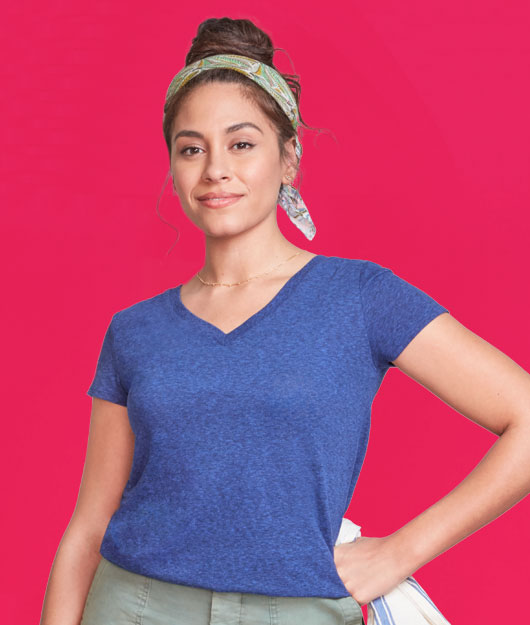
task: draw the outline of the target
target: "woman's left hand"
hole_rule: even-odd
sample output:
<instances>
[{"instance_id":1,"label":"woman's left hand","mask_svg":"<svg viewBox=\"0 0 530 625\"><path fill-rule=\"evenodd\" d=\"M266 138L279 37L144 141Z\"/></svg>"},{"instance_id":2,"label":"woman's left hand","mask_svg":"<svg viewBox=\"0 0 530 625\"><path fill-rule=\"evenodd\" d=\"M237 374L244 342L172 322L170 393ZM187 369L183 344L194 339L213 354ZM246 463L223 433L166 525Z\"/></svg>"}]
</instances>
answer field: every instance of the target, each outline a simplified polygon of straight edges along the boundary
<instances>
[{"instance_id":1,"label":"woman's left hand","mask_svg":"<svg viewBox=\"0 0 530 625\"><path fill-rule=\"evenodd\" d=\"M343 543L334 547L334 558L338 573L348 591L360 605L365 605L374 599L391 591L415 571L406 568L411 566L397 551L394 544L389 537L364 537L360 536L353 542Z\"/></svg>"}]
</instances>

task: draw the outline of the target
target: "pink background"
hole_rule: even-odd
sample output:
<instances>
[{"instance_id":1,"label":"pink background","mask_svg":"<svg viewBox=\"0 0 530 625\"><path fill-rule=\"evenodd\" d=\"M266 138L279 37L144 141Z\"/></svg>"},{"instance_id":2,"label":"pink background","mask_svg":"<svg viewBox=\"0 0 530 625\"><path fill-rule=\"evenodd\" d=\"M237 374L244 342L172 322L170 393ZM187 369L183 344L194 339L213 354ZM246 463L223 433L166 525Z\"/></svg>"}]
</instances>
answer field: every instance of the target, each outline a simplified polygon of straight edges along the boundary
<instances>
[{"instance_id":1,"label":"pink background","mask_svg":"<svg viewBox=\"0 0 530 625\"><path fill-rule=\"evenodd\" d=\"M4 8L2 31L2 170L1 183L4 285L3 394L4 434L0 457L5 505L0 600L5 621L15 625L38 622L50 567L76 502L86 448L91 401L85 393L92 379L104 332L114 312L187 280L203 265L202 234L185 217L168 183L160 200L160 214L177 228L181 238L168 254L178 234L158 217L155 207L169 166L161 127L164 94L172 77L180 69L199 23L208 17L250 18L271 35L275 45L287 49L274 57L279 70L300 74L302 87L301 114L307 123L331 132L304 131L301 192L317 227L316 239L309 243L278 208L280 228L293 243L317 253L372 260L388 267L444 304L455 318L529 370L528 287L529 175L530 171L529 4L523 1L358 1L311 4L274 2L248 10L248 2L192 3L193 10L172 2L24 2ZM367 457L348 515L368 537L390 534L456 486L492 446L496 437L468 420L398 370L390 370L374 402L372 431ZM529 498L417 571L414 575L452 625L514 622L527 611Z\"/></svg>"}]
</instances>

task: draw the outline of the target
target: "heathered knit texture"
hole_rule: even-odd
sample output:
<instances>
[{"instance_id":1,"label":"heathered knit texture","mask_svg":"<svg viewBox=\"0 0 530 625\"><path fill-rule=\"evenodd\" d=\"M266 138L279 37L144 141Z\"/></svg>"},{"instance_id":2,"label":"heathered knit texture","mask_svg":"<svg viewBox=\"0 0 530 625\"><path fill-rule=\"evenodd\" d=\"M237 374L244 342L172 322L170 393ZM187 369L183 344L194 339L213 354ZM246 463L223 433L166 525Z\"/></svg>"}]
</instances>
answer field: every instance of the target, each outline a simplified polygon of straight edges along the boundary
<instances>
[{"instance_id":1,"label":"heathered knit texture","mask_svg":"<svg viewBox=\"0 0 530 625\"><path fill-rule=\"evenodd\" d=\"M161 580L224 592L240 592L282 596L346 597L349 593L335 569L334 548L342 518L348 509L366 452L370 427L371 404L392 362L427 323L448 310L423 291L396 275L393 271L372 261L318 255L292 276L270 303L228 334L190 312L180 301L180 285L114 313L107 329L88 394L125 406L136 438L133 466L119 506L108 523L100 554L125 569Z\"/></svg>"}]
</instances>

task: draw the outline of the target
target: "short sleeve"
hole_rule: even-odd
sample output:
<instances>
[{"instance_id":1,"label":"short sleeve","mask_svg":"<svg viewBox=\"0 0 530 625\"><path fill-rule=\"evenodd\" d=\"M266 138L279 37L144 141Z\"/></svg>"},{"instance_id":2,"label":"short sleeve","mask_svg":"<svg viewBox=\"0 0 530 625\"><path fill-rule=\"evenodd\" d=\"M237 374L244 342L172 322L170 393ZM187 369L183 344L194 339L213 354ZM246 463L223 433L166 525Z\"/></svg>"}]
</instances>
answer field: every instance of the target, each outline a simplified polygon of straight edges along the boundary
<instances>
[{"instance_id":1,"label":"short sleeve","mask_svg":"<svg viewBox=\"0 0 530 625\"><path fill-rule=\"evenodd\" d=\"M416 335L431 321L439 315L450 311L422 290L406 281L387 268L367 260L360 274L360 290L364 319L374 363L377 368L383 371L394 366L393 362Z\"/></svg>"},{"instance_id":2,"label":"short sleeve","mask_svg":"<svg viewBox=\"0 0 530 625\"><path fill-rule=\"evenodd\" d=\"M101 398L106 400L123 406L127 406L127 392L121 381L116 361L114 342L114 337L116 321L116 315L114 315L106 331L98 359L95 374L92 382L87 391L88 396Z\"/></svg>"}]
</instances>

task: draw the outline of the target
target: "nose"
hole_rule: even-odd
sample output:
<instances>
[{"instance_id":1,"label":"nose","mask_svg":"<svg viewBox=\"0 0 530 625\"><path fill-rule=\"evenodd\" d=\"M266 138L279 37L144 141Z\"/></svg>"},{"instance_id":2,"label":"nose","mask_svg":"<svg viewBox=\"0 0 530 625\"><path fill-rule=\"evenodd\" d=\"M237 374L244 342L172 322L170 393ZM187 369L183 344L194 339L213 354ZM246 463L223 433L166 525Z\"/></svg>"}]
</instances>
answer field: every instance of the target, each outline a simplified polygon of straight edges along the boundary
<instances>
[{"instance_id":1,"label":"nose","mask_svg":"<svg viewBox=\"0 0 530 625\"><path fill-rule=\"evenodd\" d=\"M232 174L228 156L222 147L212 147L207 154L204 163L203 179L206 181L216 181L230 178Z\"/></svg>"}]
</instances>

